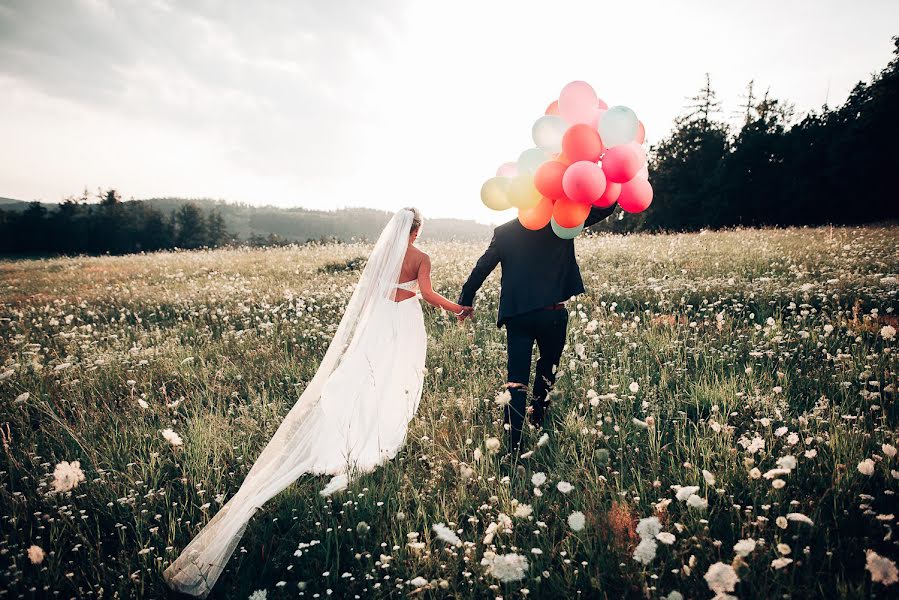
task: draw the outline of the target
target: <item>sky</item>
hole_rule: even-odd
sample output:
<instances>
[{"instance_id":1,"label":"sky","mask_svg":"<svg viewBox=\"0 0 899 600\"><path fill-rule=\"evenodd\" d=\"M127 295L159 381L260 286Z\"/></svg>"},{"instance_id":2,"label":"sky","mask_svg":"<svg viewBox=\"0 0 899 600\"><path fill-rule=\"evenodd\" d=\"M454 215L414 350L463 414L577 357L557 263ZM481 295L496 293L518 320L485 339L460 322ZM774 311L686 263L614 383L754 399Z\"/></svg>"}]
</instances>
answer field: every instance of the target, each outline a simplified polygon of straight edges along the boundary
<instances>
[{"instance_id":1,"label":"sky","mask_svg":"<svg viewBox=\"0 0 899 600\"><path fill-rule=\"evenodd\" d=\"M176 196L320 209L362 206L391 210L414 204L428 217L456 217L496 223L514 217L513 212L494 213L481 204L478 190L499 166L533 145L530 127L569 80L587 80L607 103L631 106L645 125L649 144L665 136L708 72L727 118L734 118L749 80L761 91L796 104L797 113L842 103L854 85L882 69L892 57L892 37L899 33L899 1L879 0L852 3L829 0L683 1L488 2L356 1L312 1L0 0L0 197L56 202L87 189L115 187L125 198Z\"/></svg>"}]
</instances>

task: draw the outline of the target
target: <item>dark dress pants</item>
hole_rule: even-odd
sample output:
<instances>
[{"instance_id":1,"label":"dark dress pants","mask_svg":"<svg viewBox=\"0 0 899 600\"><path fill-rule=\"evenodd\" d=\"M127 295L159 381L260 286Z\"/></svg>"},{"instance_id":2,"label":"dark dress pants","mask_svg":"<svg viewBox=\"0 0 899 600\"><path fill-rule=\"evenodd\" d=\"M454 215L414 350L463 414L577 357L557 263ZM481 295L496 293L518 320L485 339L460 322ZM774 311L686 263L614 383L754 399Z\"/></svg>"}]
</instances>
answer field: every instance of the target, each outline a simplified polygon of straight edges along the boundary
<instances>
[{"instance_id":1,"label":"dark dress pants","mask_svg":"<svg viewBox=\"0 0 899 600\"><path fill-rule=\"evenodd\" d=\"M541 425L547 406L547 396L555 380L555 369L558 365L565 344L568 318L567 308L554 309L542 309L511 317L506 322L508 362L508 382L522 384L523 387L509 387L511 400L505 408L505 421L509 426L509 447L511 452L517 452L519 448L529 382L533 347L536 341L539 352L533 389L533 419L536 425Z\"/></svg>"}]
</instances>

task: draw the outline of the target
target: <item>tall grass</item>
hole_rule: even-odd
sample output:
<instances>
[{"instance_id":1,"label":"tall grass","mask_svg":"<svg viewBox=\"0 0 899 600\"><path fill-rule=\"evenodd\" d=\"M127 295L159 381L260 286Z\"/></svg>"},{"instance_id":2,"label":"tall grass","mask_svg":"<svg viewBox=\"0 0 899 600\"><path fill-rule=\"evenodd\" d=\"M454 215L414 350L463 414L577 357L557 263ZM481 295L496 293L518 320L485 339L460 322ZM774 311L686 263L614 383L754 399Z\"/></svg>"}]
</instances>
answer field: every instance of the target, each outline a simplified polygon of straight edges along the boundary
<instances>
[{"instance_id":1,"label":"tall grass","mask_svg":"<svg viewBox=\"0 0 899 600\"><path fill-rule=\"evenodd\" d=\"M887 597L897 589L874 581L865 567L867 549L895 561L897 463L896 344L888 330L896 325L899 232L885 229L802 229L594 238L576 242L588 292L570 303L569 337L543 446L538 431L525 431L526 459L507 465L487 449L486 439L504 436L496 397L505 381L504 332L495 327L499 277L491 277L478 297L475 320L461 325L428 308L428 371L422 403L399 457L327 500L318 495L325 478L305 476L257 513L213 595L227 599L266 589L268 597L562 597L607 598L712 597L705 575L716 561L733 566L740 581L732 593L740 598L809 597ZM0 472L0 594L9 597L166 597L160 573L239 485L254 460L317 367L369 248L358 244L311 247L0 262L0 427L4 452ZM453 297L482 249L477 244L426 243L439 290ZM653 516L674 536L646 565L634 559L638 520ZM481 561L493 553L527 556L525 578L503 583ZM56 463L78 460L86 478L68 492L51 491ZM796 467L775 477L753 479L753 467L765 474L784 456L795 457ZM441 522L459 533L461 548L442 542L431 528ZM692 486L702 510L676 498L677 486ZM746 558L737 558L733 544L751 537L758 545ZM586 526L574 532L567 519L575 510L585 514ZM184 438L174 447L160 433L168 428ZM813 526L794 520L777 522L791 512L808 516ZM46 553L37 565L26 554L33 544ZM548 480L535 490L533 474L544 473ZM487 541L488 528L512 521ZM869 476L858 465L867 458L874 462ZM785 557L794 561L776 569L771 562ZM574 486L566 495L556 488L560 481Z\"/></svg>"}]
</instances>

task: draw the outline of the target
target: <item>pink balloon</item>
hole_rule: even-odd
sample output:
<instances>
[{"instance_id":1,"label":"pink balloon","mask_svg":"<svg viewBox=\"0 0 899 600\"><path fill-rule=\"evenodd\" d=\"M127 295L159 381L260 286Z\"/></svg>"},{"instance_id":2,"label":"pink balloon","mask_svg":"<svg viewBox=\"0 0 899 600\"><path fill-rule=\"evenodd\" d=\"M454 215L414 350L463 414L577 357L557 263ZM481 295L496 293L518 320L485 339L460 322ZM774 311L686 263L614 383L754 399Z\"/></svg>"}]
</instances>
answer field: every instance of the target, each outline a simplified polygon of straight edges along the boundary
<instances>
[{"instance_id":1,"label":"pink balloon","mask_svg":"<svg viewBox=\"0 0 899 600\"><path fill-rule=\"evenodd\" d=\"M553 100L547 107L545 111L545 115L559 115L559 104L558 100Z\"/></svg>"},{"instance_id":2,"label":"pink balloon","mask_svg":"<svg viewBox=\"0 0 899 600\"><path fill-rule=\"evenodd\" d=\"M595 116L598 109L598 98L593 88L587 83L583 81L573 81L565 86L560 93L558 104L560 114L569 124L585 123L589 124Z\"/></svg>"},{"instance_id":3,"label":"pink balloon","mask_svg":"<svg viewBox=\"0 0 899 600\"><path fill-rule=\"evenodd\" d=\"M622 188L622 184L612 182L608 182L605 191L598 199L593 202L593 205L600 208L607 208L613 205L618 200Z\"/></svg>"},{"instance_id":4,"label":"pink balloon","mask_svg":"<svg viewBox=\"0 0 899 600\"><path fill-rule=\"evenodd\" d=\"M496 176L503 177L514 177L518 175L518 168L517 163L513 162L505 162L497 169Z\"/></svg>"},{"instance_id":5,"label":"pink balloon","mask_svg":"<svg viewBox=\"0 0 899 600\"><path fill-rule=\"evenodd\" d=\"M653 190L651 185L647 180L639 178L634 179L621 185L621 192L618 198L618 203L622 210L631 213L638 213L643 211L651 204L653 196Z\"/></svg>"},{"instance_id":6,"label":"pink balloon","mask_svg":"<svg viewBox=\"0 0 899 600\"><path fill-rule=\"evenodd\" d=\"M599 122L602 116L606 111L606 109L598 109L594 117L590 122L590 126L598 130Z\"/></svg>"},{"instance_id":7,"label":"pink balloon","mask_svg":"<svg viewBox=\"0 0 899 600\"><path fill-rule=\"evenodd\" d=\"M603 111L608 109L608 105L607 104L604 100L600 99L598 99L598 108Z\"/></svg>"},{"instance_id":8,"label":"pink balloon","mask_svg":"<svg viewBox=\"0 0 899 600\"><path fill-rule=\"evenodd\" d=\"M641 166L639 158L630 145L625 144L608 149L602 159L602 168L607 179L616 183L624 183L629 181L634 178Z\"/></svg>"},{"instance_id":9,"label":"pink balloon","mask_svg":"<svg viewBox=\"0 0 899 600\"><path fill-rule=\"evenodd\" d=\"M606 178L602 170L597 164L587 161L580 161L574 163L567 168L562 179L562 186L567 198L575 202L591 204L602 196L606 187Z\"/></svg>"},{"instance_id":10,"label":"pink balloon","mask_svg":"<svg viewBox=\"0 0 899 600\"><path fill-rule=\"evenodd\" d=\"M638 130L636 135L635 140L638 144L643 144L645 141L645 128L643 122L638 120Z\"/></svg>"},{"instance_id":11,"label":"pink balloon","mask_svg":"<svg viewBox=\"0 0 899 600\"><path fill-rule=\"evenodd\" d=\"M648 180L649 174L648 169L648 165L644 164L642 168L639 170L635 176L635 178L638 178Z\"/></svg>"},{"instance_id":12,"label":"pink balloon","mask_svg":"<svg viewBox=\"0 0 899 600\"><path fill-rule=\"evenodd\" d=\"M647 161L647 157L646 152L642 145L634 141L627 144L634 152L638 159L638 162L641 168L645 165Z\"/></svg>"}]
</instances>

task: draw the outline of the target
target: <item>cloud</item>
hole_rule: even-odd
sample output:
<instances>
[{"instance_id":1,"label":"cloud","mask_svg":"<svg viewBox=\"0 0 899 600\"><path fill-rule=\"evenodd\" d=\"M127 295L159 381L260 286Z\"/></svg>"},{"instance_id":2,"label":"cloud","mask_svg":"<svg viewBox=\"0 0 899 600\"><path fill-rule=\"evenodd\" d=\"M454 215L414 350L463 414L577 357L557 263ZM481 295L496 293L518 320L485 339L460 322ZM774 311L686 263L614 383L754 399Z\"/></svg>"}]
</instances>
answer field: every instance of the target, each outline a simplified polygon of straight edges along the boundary
<instances>
[{"instance_id":1,"label":"cloud","mask_svg":"<svg viewBox=\"0 0 899 600\"><path fill-rule=\"evenodd\" d=\"M366 118L365 87L377 85L376 73L366 62L390 60L391 40L403 26L401 5L395 2L196 2L180 3L136 1L130 2L16 0L0 5L0 74L43 93L96 110L116 112L135 119L156 120L213 135L237 163L265 174L289 171L298 178L334 176L342 160L363 160L353 154L353 134Z\"/></svg>"}]
</instances>

